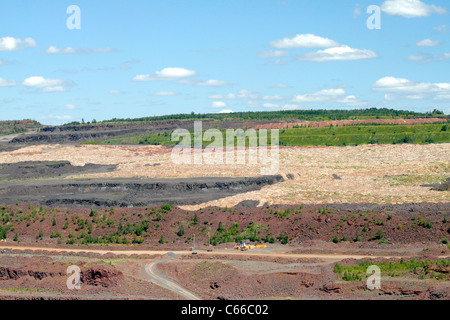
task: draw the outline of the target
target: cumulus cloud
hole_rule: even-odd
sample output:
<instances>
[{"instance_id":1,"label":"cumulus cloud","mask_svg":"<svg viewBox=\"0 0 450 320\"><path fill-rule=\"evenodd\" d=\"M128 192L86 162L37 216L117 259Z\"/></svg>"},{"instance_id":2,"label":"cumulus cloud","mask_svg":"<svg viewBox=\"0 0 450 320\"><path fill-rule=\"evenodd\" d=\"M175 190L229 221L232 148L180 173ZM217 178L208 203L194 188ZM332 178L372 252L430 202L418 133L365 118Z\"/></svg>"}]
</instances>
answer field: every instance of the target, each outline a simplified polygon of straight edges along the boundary
<instances>
[{"instance_id":1,"label":"cumulus cloud","mask_svg":"<svg viewBox=\"0 0 450 320\"><path fill-rule=\"evenodd\" d=\"M10 64L11 62L6 60L0 59L0 66L2 66Z\"/></svg>"},{"instance_id":2,"label":"cumulus cloud","mask_svg":"<svg viewBox=\"0 0 450 320\"><path fill-rule=\"evenodd\" d=\"M424 17L428 16L434 13L440 14L444 14L448 11L444 8L433 5L429 5L425 3L420 0L386 0L381 6L382 11L389 15L395 16L399 16L407 18L411 18Z\"/></svg>"},{"instance_id":3,"label":"cumulus cloud","mask_svg":"<svg viewBox=\"0 0 450 320\"><path fill-rule=\"evenodd\" d=\"M0 51L13 51L20 50L26 48L36 47L37 45L35 40L31 38L19 39L20 38L8 37L2 37L4 38L0 38Z\"/></svg>"},{"instance_id":4,"label":"cumulus cloud","mask_svg":"<svg viewBox=\"0 0 450 320\"><path fill-rule=\"evenodd\" d=\"M366 103L366 102L359 99L352 95L350 95L336 101L339 103L340 103L351 106L358 106L365 105Z\"/></svg>"},{"instance_id":5,"label":"cumulus cloud","mask_svg":"<svg viewBox=\"0 0 450 320\"><path fill-rule=\"evenodd\" d=\"M326 89L313 93L299 95L295 96L292 100L292 102L298 102L302 103L307 102L322 102L335 100L338 98L345 96L345 92L346 91L341 88L337 88L339 89Z\"/></svg>"},{"instance_id":6,"label":"cumulus cloud","mask_svg":"<svg viewBox=\"0 0 450 320\"><path fill-rule=\"evenodd\" d=\"M74 105L72 104L71 104L67 104L63 106L63 109L70 110L74 110L78 108Z\"/></svg>"},{"instance_id":7,"label":"cumulus cloud","mask_svg":"<svg viewBox=\"0 0 450 320\"><path fill-rule=\"evenodd\" d=\"M57 124L65 123L66 122L70 122L75 120L73 116L69 115L44 115L46 116L41 116L36 118L37 121L42 122L47 122Z\"/></svg>"},{"instance_id":8,"label":"cumulus cloud","mask_svg":"<svg viewBox=\"0 0 450 320\"><path fill-rule=\"evenodd\" d=\"M160 71L156 71L154 74L140 75L136 75L133 79L133 81L167 81L180 80L194 76L197 74L196 71L175 67L177 68L165 68Z\"/></svg>"},{"instance_id":9,"label":"cumulus cloud","mask_svg":"<svg viewBox=\"0 0 450 320\"><path fill-rule=\"evenodd\" d=\"M299 34L291 38L287 37L280 40L274 41L269 44L273 47L280 49L305 48L327 48L336 46L339 44L335 41L327 38L322 37L312 34Z\"/></svg>"},{"instance_id":10,"label":"cumulus cloud","mask_svg":"<svg viewBox=\"0 0 450 320\"><path fill-rule=\"evenodd\" d=\"M280 50L271 50L269 51L264 51L259 54L260 58L270 58L287 56L290 54L289 52Z\"/></svg>"},{"instance_id":11,"label":"cumulus cloud","mask_svg":"<svg viewBox=\"0 0 450 320\"><path fill-rule=\"evenodd\" d=\"M0 79L0 87L9 87L16 86L17 84L17 82L13 80L8 80L1 78Z\"/></svg>"},{"instance_id":12,"label":"cumulus cloud","mask_svg":"<svg viewBox=\"0 0 450 320\"><path fill-rule=\"evenodd\" d=\"M434 27L434 31L438 32L439 33L446 33L448 30L448 26L445 24L444 24Z\"/></svg>"},{"instance_id":13,"label":"cumulus cloud","mask_svg":"<svg viewBox=\"0 0 450 320\"><path fill-rule=\"evenodd\" d=\"M232 93L231 93L224 95L219 94L211 95L210 94L209 99L234 100L232 99L243 100L256 100L260 98L260 94L253 92L252 91L243 89L244 90L239 90L236 94Z\"/></svg>"},{"instance_id":14,"label":"cumulus cloud","mask_svg":"<svg viewBox=\"0 0 450 320\"><path fill-rule=\"evenodd\" d=\"M131 68L130 64L136 64L141 62L140 59L130 59L132 60L128 60L122 63L121 68L121 69L126 70L132 69Z\"/></svg>"},{"instance_id":15,"label":"cumulus cloud","mask_svg":"<svg viewBox=\"0 0 450 320\"><path fill-rule=\"evenodd\" d=\"M272 96L265 96L261 99L266 100L283 100L284 98L283 96L279 95L276 95Z\"/></svg>"},{"instance_id":16,"label":"cumulus cloud","mask_svg":"<svg viewBox=\"0 0 450 320\"><path fill-rule=\"evenodd\" d=\"M25 79L22 84L24 86L40 90L42 92L62 92L68 90L62 85L64 84L63 80L59 79L46 79L42 77L38 76L34 76Z\"/></svg>"},{"instance_id":17,"label":"cumulus cloud","mask_svg":"<svg viewBox=\"0 0 450 320\"><path fill-rule=\"evenodd\" d=\"M403 78L389 77L385 77L376 81L373 86L373 90L382 92L386 92L391 101L399 96L408 99L412 99L416 100L430 97L434 97L436 99L440 99L445 96L450 94L450 83L442 83L420 82L413 81Z\"/></svg>"},{"instance_id":18,"label":"cumulus cloud","mask_svg":"<svg viewBox=\"0 0 450 320\"><path fill-rule=\"evenodd\" d=\"M272 109L278 109L281 107L277 104L267 103L265 103L261 105L265 108Z\"/></svg>"},{"instance_id":19,"label":"cumulus cloud","mask_svg":"<svg viewBox=\"0 0 450 320\"><path fill-rule=\"evenodd\" d=\"M419 63L428 63L436 61L443 61L449 59L450 59L450 53L443 53L445 54L436 55L428 54L424 54L416 56L411 56L407 58L411 61L413 61Z\"/></svg>"},{"instance_id":20,"label":"cumulus cloud","mask_svg":"<svg viewBox=\"0 0 450 320\"><path fill-rule=\"evenodd\" d=\"M216 101L212 102L212 103L210 107L213 108L223 108L227 106L227 104L225 102L221 101Z\"/></svg>"},{"instance_id":21,"label":"cumulus cloud","mask_svg":"<svg viewBox=\"0 0 450 320\"><path fill-rule=\"evenodd\" d=\"M349 105L363 105L367 103L358 99L352 95L347 95L344 89L340 88L334 88L332 89L325 89L317 92L299 95L296 96L290 101L296 103L307 103L322 102L326 102L339 103Z\"/></svg>"},{"instance_id":22,"label":"cumulus cloud","mask_svg":"<svg viewBox=\"0 0 450 320\"><path fill-rule=\"evenodd\" d=\"M279 83L281 84L277 84L273 86L270 87L272 88L288 88L292 87L288 85L283 83Z\"/></svg>"},{"instance_id":23,"label":"cumulus cloud","mask_svg":"<svg viewBox=\"0 0 450 320\"><path fill-rule=\"evenodd\" d=\"M115 51L114 49L110 48L87 49L75 49L71 47L60 49L54 46L50 46L44 53L51 54L86 54L103 53L107 53Z\"/></svg>"},{"instance_id":24,"label":"cumulus cloud","mask_svg":"<svg viewBox=\"0 0 450 320\"><path fill-rule=\"evenodd\" d=\"M176 93L171 91L160 91L153 94L156 96L172 96L176 95Z\"/></svg>"},{"instance_id":25,"label":"cumulus cloud","mask_svg":"<svg viewBox=\"0 0 450 320\"><path fill-rule=\"evenodd\" d=\"M376 53L370 50L360 49L355 49L348 46L342 45L342 46L330 48L298 56L297 59L303 61L323 62L330 61L335 61L356 60L377 58L378 56Z\"/></svg>"},{"instance_id":26,"label":"cumulus cloud","mask_svg":"<svg viewBox=\"0 0 450 320\"><path fill-rule=\"evenodd\" d=\"M304 108L300 106L295 104L286 104L280 109L287 111L292 110L296 110Z\"/></svg>"},{"instance_id":27,"label":"cumulus cloud","mask_svg":"<svg viewBox=\"0 0 450 320\"><path fill-rule=\"evenodd\" d=\"M225 81L220 80L216 80L212 79L210 80L195 82L193 83L197 86L210 87L219 87L229 85L229 83Z\"/></svg>"},{"instance_id":28,"label":"cumulus cloud","mask_svg":"<svg viewBox=\"0 0 450 320\"><path fill-rule=\"evenodd\" d=\"M437 46L441 44L441 42L437 40L425 39L424 40L417 42L416 46L417 45L419 47L432 47Z\"/></svg>"},{"instance_id":29,"label":"cumulus cloud","mask_svg":"<svg viewBox=\"0 0 450 320\"><path fill-rule=\"evenodd\" d=\"M224 114L233 113L235 112L231 109L226 109L222 110L218 112L220 114Z\"/></svg>"},{"instance_id":30,"label":"cumulus cloud","mask_svg":"<svg viewBox=\"0 0 450 320\"><path fill-rule=\"evenodd\" d=\"M119 90L118 90L112 89L114 90L110 90L109 93L112 94L123 94L126 92Z\"/></svg>"}]
</instances>

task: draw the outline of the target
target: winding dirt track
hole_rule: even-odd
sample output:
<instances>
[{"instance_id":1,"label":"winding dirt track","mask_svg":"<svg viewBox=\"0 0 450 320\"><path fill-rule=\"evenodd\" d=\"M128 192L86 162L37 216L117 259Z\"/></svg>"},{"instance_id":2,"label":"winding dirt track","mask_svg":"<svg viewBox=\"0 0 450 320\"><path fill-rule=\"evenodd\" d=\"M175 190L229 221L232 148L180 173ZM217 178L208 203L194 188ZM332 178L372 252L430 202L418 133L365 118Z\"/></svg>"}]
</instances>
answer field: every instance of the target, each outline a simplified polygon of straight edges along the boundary
<instances>
[{"instance_id":1,"label":"winding dirt track","mask_svg":"<svg viewBox=\"0 0 450 320\"><path fill-rule=\"evenodd\" d=\"M179 285L179 284L169 279L156 269L156 265L161 262L164 262L172 260L178 257L177 255L172 255L145 265L145 270L147 274L150 278L150 281L156 284L174 292L184 297L189 300L201 300L201 298L195 295L195 294Z\"/></svg>"}]
</instances>

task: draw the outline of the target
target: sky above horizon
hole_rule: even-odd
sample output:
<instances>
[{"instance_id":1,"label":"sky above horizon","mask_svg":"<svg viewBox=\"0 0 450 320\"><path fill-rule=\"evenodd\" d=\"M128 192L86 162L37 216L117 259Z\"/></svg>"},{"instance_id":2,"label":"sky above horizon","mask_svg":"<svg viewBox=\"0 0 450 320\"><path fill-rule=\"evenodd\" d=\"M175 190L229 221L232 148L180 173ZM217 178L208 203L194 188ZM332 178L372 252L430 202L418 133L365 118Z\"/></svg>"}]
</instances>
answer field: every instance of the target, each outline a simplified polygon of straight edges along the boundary
<instances>
[{"instance_id":1,"label":"sky above horizon","mask_svg":"<svg viewBox=\"0 0 450 320\"><path fill-rule=\"evenodd\" d=\"M117 118L130 118L191 112L202 113L307 109L345 109L383 107L423 112L438 109L450 114L450 37L449 2L442 0L331 1L291 0L156 0L148 1L52 0L28 1L17 0L0 3L0 92L1 120L33 119L45 124L60 124L83 119L87 121ZM380 29L368 29L367 21L373 12L367 13L367 8L372 5L380 7ZM77 22L67 10L71 4L80 7L80 29L69 29L66 21Z\"/></svg>"}]
</instances>

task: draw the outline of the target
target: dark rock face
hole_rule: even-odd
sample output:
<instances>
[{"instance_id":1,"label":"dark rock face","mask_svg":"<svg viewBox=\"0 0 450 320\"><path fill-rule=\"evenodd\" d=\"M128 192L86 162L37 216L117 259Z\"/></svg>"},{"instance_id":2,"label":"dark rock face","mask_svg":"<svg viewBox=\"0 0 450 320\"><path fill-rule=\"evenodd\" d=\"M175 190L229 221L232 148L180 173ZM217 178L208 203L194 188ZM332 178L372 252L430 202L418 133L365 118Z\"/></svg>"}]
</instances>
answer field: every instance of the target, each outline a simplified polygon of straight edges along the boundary
<instances>
[{"instance_id":1,"label":"dark rock face","mask_svg":"<svg viewBox=\"0 0 450 320\"><path fill-rule=\"evenodd\" d=\"M27 179L49 177L61 177L73 174L79 174L94 173L115 171L117 165L107 165L87 164L84 166L73 166L69 161L25 161L27 162L22 162L7 164L0 164L0 179Z\"/></svg>"},{"instance_id":2,"label":"dark rock face","mask_svg":"<svg viewBox=\"0 0 450 320\"><path fill-rule=\"evenodd\" d=\"M121 280L125 277L121 271L113 269L100 268L90 268L81 272L80 277L81 282L87 285L94 286L99 286L107 288L118 285ZM28 276L33 278L36 280L42 280L48 277L67 277L66 272L53 272L34 270L17 269L9 267L0 267L0 281L5 280L17 280L20 278Z\"/></svg>"},{"instance_id":3,"label":"dark rock face","mask_svg":"<svg viewBox=\"0 0 450 320\"><path fill-rule=\"evenodd\" d=\"M272 185L285 180L281 175L267 176L244 178L200 178L178 179L102 179L15 181L1 183L0 188L0 203L13 204L18 202L33 203L50 206L108 206L128 207L153 205L157 206L167 203L178 205L197 204L241 193L258 190L267 185Z\"/></svg>"},{"instance_id":4,"label":"dark rock face","mask_svg":"<svg viewBox=\"0 0 450 320\"><path fill-rule=\"evenodd\" d=\"M25 276L29 276L32 277L37 280L41 280L47 277L49 277L64 276L65 274L61 272L50 272L40 271L28 270L16 269L8 267L0 267L0 280L16 280Z\"/></svg>"},{"instance_id":5,"label":"dark rock face","mask_svg":"<svg viewBox=\"0 0 450 320\"><path fill-rule=\"evenodd\" d=\"M107 287L116 286L124 277L122 272L117 270L109 270L101 268L98 269L90 268L85 271L81 271L80 279L82 283L86 283L87 285Z\"/></svg>"}]
</instances>

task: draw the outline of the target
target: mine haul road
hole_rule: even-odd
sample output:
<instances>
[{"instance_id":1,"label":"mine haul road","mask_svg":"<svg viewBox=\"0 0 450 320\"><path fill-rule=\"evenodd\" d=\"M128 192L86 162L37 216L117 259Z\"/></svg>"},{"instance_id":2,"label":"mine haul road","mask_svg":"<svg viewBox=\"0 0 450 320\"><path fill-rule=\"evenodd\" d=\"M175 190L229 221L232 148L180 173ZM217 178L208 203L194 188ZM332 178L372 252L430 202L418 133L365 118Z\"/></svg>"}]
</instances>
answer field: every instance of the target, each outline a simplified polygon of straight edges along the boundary
<instances>
[{"instance_id":1,"label":"mine haul road","mask_svg":"<svg viewBox=\"0 0 450 320\"><path fill-rule=\"evenodd\" d=\"M201 297L199 297L192 292L184 288L174 281L166 277L164 274L157 270L157 263L166 262L177 258L183 255L187 255L192 254L192 251L168 251L146 250L112 250L90 249L77 249L33 247L11 246L0 245L0 250L8 249L56 252L85 253L94 253L105 254L109 253L126 255L130 256L135 254L162 255L167 255L162 258L145 265L145 271L149 278L148 280L177 294L188 300L201 300ZM317 258L325 260L327 264L340 261L344 259L384 258L400 258L399 256L373 255L330 254L299 254L284 252L243 252L231 250L216 250L212 251L197 251L201 255L235 255L273 257L298 258ZM447 258L450 256L443 256L439 258Z\"/></svg>"}]
</instances>

